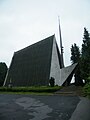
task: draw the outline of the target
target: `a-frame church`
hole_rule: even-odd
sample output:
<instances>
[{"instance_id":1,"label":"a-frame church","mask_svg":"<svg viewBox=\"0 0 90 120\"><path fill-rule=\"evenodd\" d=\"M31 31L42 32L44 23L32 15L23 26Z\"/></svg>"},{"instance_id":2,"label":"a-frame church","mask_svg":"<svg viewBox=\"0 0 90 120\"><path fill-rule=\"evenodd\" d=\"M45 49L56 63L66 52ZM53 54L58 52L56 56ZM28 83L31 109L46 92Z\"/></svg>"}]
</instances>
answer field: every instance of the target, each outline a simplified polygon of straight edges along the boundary
<instances>
[{"instance_id":1,"label":"a-frame church","mask_svg":"<svg viewBox=\"0 0 90 120\"><path fill-rule=\"evenodd\" d=\"M63 68L61 70L61 58L60 54L56 40L55 35L53 35L49 37L36 43L25 48L14 53L11 63L11 64L7 73L6 78L4 82L4 86L9 86L7 85L12 84L12 86L45 86L49 85L49 80L52 76L55 80L55 85L59 85L60 86L64 84L69 80L70 76L72 76L73 70L75 69L76 65L76 64L69 67Z\"/></svg>"}]
</instances>

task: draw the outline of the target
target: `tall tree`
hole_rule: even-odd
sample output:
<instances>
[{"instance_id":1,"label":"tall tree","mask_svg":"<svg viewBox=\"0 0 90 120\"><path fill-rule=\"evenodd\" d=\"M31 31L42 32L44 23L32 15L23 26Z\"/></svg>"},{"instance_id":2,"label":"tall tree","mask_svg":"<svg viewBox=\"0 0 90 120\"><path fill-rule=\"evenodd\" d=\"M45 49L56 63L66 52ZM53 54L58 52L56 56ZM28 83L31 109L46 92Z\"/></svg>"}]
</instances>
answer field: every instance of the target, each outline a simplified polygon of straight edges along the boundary
<instances>
[{"instance_id":1,"label":"tall tree","mask_svg":"<svg viewBox=\"0 0 90 120\"><path fill-rule=\"evenodd\" d=\"M81 69L82 77L83 79L87 79L90 75L90 35L87 29L85 27L84 30L84 35L83 39L82 50L81 63Z\"/></svg>"},{"instance_id":2,"label":"tall tree","mask_svg":"<svg viewBox=\"0 0 90 120\"><path fill-rule=\"evenodd\" d=\"M8 69L6 64L1 62L0 65L0 86L2 86L4 82L7 71L7 69Z\"/></svg>"},{"instance_id":3,"label":"tall tree","mask_svg":"<svg viewBox=\"0 0 90 120\"><path fill-rule=\"evenodd\" d=\"M75 72L75 85L83 85L83 82L81 78L80 67L80 51L78 46L74 43L75 44L71 46L71 58L72 64L77 63L78 63L78 66Z\"/></svg>"},{"instance_id":4,"label":"tall tree","mask_svg":"<svg viewBox=\"0 0 90 120\"><path fill-rule=\"evenodd\" d=\"M80 51L78 46L74 43L75 44L71 46L71 59L72 63L76 63L79 62L80 56Z\"/></svg>"}]
</instances>

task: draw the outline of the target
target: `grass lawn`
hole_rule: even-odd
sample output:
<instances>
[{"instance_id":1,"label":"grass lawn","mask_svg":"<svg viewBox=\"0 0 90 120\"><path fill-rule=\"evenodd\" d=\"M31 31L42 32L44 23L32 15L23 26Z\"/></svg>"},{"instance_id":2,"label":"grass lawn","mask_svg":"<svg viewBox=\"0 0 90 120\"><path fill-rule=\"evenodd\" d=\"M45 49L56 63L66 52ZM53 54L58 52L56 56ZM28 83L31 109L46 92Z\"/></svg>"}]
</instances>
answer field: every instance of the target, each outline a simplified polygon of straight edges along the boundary
<instances>
[{"instance_id":1,"label":"grass lawn","mask_svg":"<svg viewBox=\"0 0 90 120\"><path fill-rule=\"evenodd\" d=\"M40 86L36 87L32 86L33 87L14 87L10 88L6 87L0 87L0 93L4 93L17 94L29 94L42 95L51 95L56 91L61 89L63 87L57 86L52 87L48 86Z\"/></svg>"}]
</instances>

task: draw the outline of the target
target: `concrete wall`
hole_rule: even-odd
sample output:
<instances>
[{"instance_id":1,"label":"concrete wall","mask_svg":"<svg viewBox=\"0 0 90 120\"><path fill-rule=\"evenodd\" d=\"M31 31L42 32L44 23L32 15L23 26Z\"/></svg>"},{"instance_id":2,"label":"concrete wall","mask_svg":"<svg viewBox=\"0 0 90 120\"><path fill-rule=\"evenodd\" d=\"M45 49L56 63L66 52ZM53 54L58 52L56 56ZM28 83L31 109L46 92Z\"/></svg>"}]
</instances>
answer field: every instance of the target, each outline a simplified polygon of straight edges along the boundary
<instances>
[{"instance_id":1,"label":"concrete wall","mask_svg":"<svg viewBox=\"0 0 90 120\"><path fill-rule=\"evenodd\" d=\"M62 85L72 72L76 67L77 65L77 63L74 64L64 68L60 69L60 85Z\"/></svg>"},{"instance_id":2,"label":"concrete wall","mask_svg":"<svg viewBox=\"0 0 90 120\"><path fill-rule=\"evenodd\" d=\"M52 55L51 64L50 73L50 77L53 77L55 80L55 85L57 85L62 86L62 85L70 75L77 65L77 63L69 66L67 67L65 67L61 69L60 68L58 56L56 45L56 40L54 37L53 44Z\"/></svg>"},{"instance_id":3,"label":"concrete wall","mask_svg":"<svg viewBox=\"0 0 90 120\"><path fill-rule=\"evenodd\" d=\"M56 39L54 37L53 44L52 56L51 63L50 76L51 78L52 76L55 80L55 85L60 85L60 68L58 56L57 52L56 43Z\"/></svg>"}]
</instances>

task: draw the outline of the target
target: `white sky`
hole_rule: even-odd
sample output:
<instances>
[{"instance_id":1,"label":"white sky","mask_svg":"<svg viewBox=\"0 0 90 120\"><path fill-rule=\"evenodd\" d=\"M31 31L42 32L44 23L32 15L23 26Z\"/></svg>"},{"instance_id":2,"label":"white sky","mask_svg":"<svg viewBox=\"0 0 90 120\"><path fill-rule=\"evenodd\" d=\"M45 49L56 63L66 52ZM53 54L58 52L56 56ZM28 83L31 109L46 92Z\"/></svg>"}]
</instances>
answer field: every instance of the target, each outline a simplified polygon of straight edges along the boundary
<instances>
[{"instance_id":1,"label":"white sky","mask_svg":"<svg viewBox=\"0 0 90 120\"><path fill-rule=\"evenodd\" d=\"M58 14L60 17L61 27L62 37L64 49L64 56L65 64L66 66L70 64L71 64L70 57L70 49L72 44L75 43L80 47L81 47L83 36L83 30L85 26L90 32L90 0L0 0L0 62L4 62L9 66L10 63L14 52L32 44L43 39L52 35L55 33L56 39L59 46L59 39L58 20Z\"/></svg>"}]
</instances>

